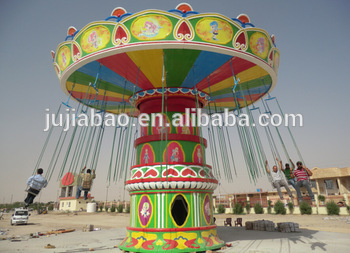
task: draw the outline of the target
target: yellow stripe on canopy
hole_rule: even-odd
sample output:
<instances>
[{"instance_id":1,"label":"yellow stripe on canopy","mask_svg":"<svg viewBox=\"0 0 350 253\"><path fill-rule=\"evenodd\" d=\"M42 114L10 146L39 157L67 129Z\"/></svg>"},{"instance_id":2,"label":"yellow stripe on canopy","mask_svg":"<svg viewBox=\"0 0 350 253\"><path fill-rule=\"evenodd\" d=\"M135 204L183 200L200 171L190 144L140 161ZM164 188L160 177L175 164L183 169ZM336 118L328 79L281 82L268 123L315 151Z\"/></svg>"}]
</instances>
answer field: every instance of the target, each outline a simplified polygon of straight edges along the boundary
<instances>
[{"instance_id":1,"label":"yellow stripe on canopy","mask_svg":"<svg viewBox=\"0 0 350 253\"><path fill-rule=\"evenodd\" d=\"M109 91L106 91L106 94L104 89L99 89L99 95L111 97L120 98L122 99L123 98L123 94L118 93ZM75 84L73 92L80 92L84 94L83 99L85 98L89 86L76 83ZM71 90L73 86L73 82L66 82L66 87L68 92L71 92ZM94 96L96 95L96 91L94 88L90 87L88 94L88 95L95 95ZM124 94L124 100L128 100L130 96ZM88 100L89 96L87 98ZM90 96L90 100L91 98L91 96Z\"/></svg>"},{"instance_id":2,"label":"yellow stripe on canopy","mask_svg":"<svg viewBox=\"0 0 350 253\"><path fill-rule=\"evenodd\" d=\"M115 108L117 109L108 109L107 111L114 114L118 114L125 113L129 115L137 116L138 115L138 111L133 108L129 108L121 109Z\"/></svg>"},{"instance_id":3,"label":"yellow stripe on canopy","mask_svg":"<svg viewBox=\"0 0 350 253\"><path fill-rule=\"evenodd\" d=\"M254 67L248 69L237 74L236 77L240 79L240 83L248 82L249 81L260 78L267 75L268 74L265 70L258 66L254 66ZM234 85L233 77L232 76L228 78L211 86L210 89L212 93L216 91L231 87L235 86ZM207 88L203 90L204 92L209 93L209 88Z\"/></svg>"},{"instance_id":4,"label":"yellow stripe on canopy","mask_svg":"<svg viewBox=\"0 0 350 253\"><path fill-rule=\"evenodd\" d=\"M237 76L235 77L240 79L240 83L248 82L249 81L260 78L269 74L262 68L258 66L254 66L254 67L248 69L236 75Z\"/></svg>"},{"instance_id":5,"label":"yellow stripe on canopy","mask_svg":"<svg viewBox=\"0 0 350 253\"><path fill-rule=\"evenodd\" d=\"M130 58L135 63L137 67L140 67L140 69L143 73L153 85L155 87L162 87L163 65L163 50L161 49L156 49L154 50L144 50L140 51L128 52L127 54Z\"/></svg>"},{"instance_id":6,"label":"yellow stripe on canopy","mask_svg":"<svg viewBox=\"0 0 350 253\"><path fill-rule=\"evenodd\" d=\"M205 92L209 94L210 92L212 93L216 91L220 90L234 86L234 81L232 77L230 77L222 81L217 83L217 84L210 86L210 90L209 91L209 87L203 90Z\"/></svg>"},{"instance_id":7,"label":"yellow stripe on canopy","mask_svg":"<svg viewBox=\"0 0 350 253\"><path fill-rule=\"evenodd\" d=\"M232 102L217 102L216 105L216 107L223 107L221 108L230 107L236 107L236 104L232 98ZM212 106L215 106L214 102L212 102L211 104L210 102L211 110L213 110L214 108L214 110L216 109ZM240 106L241 107L245 106L243 101L240 101L238 102Z\"/></svg>"}]
</instances>

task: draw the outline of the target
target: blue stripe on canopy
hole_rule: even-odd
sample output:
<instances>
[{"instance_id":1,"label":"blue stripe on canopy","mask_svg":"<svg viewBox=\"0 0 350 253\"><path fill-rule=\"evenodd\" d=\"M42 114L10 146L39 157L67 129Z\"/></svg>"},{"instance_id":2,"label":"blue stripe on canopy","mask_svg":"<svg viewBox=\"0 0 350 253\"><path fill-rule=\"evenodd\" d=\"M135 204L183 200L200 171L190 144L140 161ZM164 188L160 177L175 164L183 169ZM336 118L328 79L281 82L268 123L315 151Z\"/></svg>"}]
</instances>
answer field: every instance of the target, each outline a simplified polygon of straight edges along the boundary
<instances>
[{"instance_id":1,"label":"blue stripe on canopy","mask_svg":"<svg viewBox=\"0 0 350 253\"><path fill-rule=\"evenodd\" d=\"M248 90L243 90L244 97L245 96L253 95L258 94L265 93L269 90L270 84L268 87L264 86L256 87L257 88L252 88ZM233 96L232 92L231 92L212 97L212 99L216 99L229 98L229 97L233 98ZM237 98L242 98L242 92L240 91L236 91L236 94Z\"/></svg>"},{"instance_id":2,"label":"blue stripe on canopy","mask_svg":"<svg viewBox=\"0 0 350 253\"><path fill-rule=\"evenodd\" d=\"M92 62L81 67L78 71L85 74L92 76L97 76L97 73L99 73L99 79L115 85L120 87L124 89L125 82L125 78L119 75L108 68L102 65L101 66L99 62L95 61ZM134 88L134 84L129 81L127 81L126 88L126 90L133 92ZM135 91L136 92L140 91L141 89L140 88L136 86Z\"/></svg>"},{"instance_id":3,"label":"blue stripe on canopy","mask_svg":"<svg viewBox=\"0 0 350 253\"><path fill-rule=\"evenodd\" d=\"M217 69L233 57L229 55L220 54L212 52L204 51L203 50L197 58L195 62L181 86L182 87L186 87L191 88L193 87L199 82L208 76Z\"/></svg>"}]
</instances>

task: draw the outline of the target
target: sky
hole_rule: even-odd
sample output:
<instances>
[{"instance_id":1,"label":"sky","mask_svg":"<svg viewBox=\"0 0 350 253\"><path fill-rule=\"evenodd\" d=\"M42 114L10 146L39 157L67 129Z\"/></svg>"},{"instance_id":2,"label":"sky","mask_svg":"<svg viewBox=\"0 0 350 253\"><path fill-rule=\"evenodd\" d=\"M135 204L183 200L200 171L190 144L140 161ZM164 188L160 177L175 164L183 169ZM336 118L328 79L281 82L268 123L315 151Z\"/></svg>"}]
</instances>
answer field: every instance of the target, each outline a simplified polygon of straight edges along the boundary
<instances>
[{"instance_id":1,"label":"sky","mask_svg":"<svg viewBox=\"0 0 350 253\"><path fill-rule=\"evenodd\" d=\"M322 0L266 1L239 1L229 0L207 1L187 0L194 10L201 13L212 12L235 18L242 13L247 14L255 26L275 35L277 48L281 51L277 85L270 95L277 97L285 113L303 114L304 127L293 127L292 132L308 168L345 167L350 166L350 128L349 97L350 93L349 74L349 48L350 2L345 0L329 1ZM133 13L146 9L170 10L182 1L137 1L133 0L123 1L92 1L88 0L62 1L1 1L0 3L0 32L1 36L0 59L0 82L1 92L0 109L1 113L0 136L0 204L24 200L27 179L32 173L47 135L43 130L45 126L45 109L56 110L61 102L67 101L67 97L62 90L52 65L51 50L55 51L58 44L64 41L68 27L73 26L80 29L92 21L105 20L115 7L123 7L129 12ZM108 200L128 199L128 193L124 191L122 183L112 184L107 189L106 178L110 154L110 145L105 144L102 148L97 177L92 192L96 200L105 200L108 190ZM239 175L231 183L222 178L215 194L246 192L252 192L259 188L266 190L272 189L266 177L259 179L255 185L250 182L243 162L238 161L237 168ZM59 183L55 175L47 187L35 201L57 201ZM230 140L238 154L240 147L236 140ZM110 141L112 135L105 138Z\"/></svg>"}]
</instances>

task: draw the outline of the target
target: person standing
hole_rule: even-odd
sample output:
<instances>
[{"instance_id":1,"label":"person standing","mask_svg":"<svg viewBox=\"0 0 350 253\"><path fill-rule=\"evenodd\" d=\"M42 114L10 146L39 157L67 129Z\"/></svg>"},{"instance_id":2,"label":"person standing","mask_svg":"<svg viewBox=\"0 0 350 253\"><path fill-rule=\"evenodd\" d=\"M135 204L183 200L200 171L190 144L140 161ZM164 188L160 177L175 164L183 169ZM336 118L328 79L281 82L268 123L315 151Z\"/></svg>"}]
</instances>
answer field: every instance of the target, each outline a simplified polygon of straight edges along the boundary
<instances>
[{"instance_id":1,"label":"person standing","mask_svg":"<svg viewBox=\"0 0 350 253\"><path fill-rule=\"evenodd\" d=\"M25 208L26 208L31 204L33 203L34 199L38 193L39 193L42 188L46 187L48 183L46 179L42 176L43 172L43 170L44 169L41 168L37 169L37 174L28 178L27 183L27 184L29 187L30 188L26 191L28 192L26 199L24 200L25 204Z\"/></svg>"},{"instance_id":2,"label":"person standing","mask_svg":"<svg viewBox=\"0 0 350 253\"><path fill-rule=\"evenodd\" d=\"M271 175L272 179L272 183L275 188L276 188L281 200L284 200L283 195L281 191L281 186L283 186L286 190L291 199L293 196L290 190L287 182L281 170L281 163L279 162L280 167L279 170L276 165L274 166L273 167L271 172L268 168L268 163L266 160L265 165L265 166L267 173ZM278 161L279 161L278 158L275 159Z\"/></svg>"},{"instance_id":3,"label":"person standing","mask_svg":"<svg viewBox=\"0 0 350 253\"><path fill-rule=\"evenodd\" d=\"M309 169L302 165L302 162L298 161L297 164L297 169L294 170L294 173L293 173L297 180L296 185L296 189L299 202L301 202L303 198L302 197L301 191L300 189L301 187L305 187L307 190L310 197L313 202L315 201L314 196L314 195L311 189L311 185L309 180L309 176L312 176L312 172Z\"/></svg>"},{"instance_id":4,"label":"person standing","mask_svg":"<svg viewBox=\"0 0 350 253\"><path fill-rule=\"evenodd\" d=\"M87 200L88 193L91 189L93 179L97 178L96 177L95 170L93 170L93 174L91 174L91 170L89 169L88 169L85 174L84 171L86 169L86 165L82 170L79 176L82 180L82 185L80 186L78 186L76 194L76 199L79 199L81 194L81 191L84 191L84 200Z\"/></svg>"}]
</instances>

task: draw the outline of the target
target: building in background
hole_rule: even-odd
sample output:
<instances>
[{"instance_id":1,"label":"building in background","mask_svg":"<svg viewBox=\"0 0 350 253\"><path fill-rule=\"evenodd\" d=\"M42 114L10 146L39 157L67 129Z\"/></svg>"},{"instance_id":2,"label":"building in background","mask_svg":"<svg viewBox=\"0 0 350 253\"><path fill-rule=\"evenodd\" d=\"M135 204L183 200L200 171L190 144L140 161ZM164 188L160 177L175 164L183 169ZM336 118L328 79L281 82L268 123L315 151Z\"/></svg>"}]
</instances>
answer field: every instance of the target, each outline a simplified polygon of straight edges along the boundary
<instances>
[{"instance_id":1,"label":"building in background","mask_svg":"<svg viewBox=\"0 0 350 253\"><path fill-rule=\"evenodd\" d=\"M317 190L318 195L323 195L327 196L334 195L341 195L345 193L350 193L350 167L340 168L320 168L316 167L311 170L313 174L310 179L311 179Z\"/></svg>"},{"instance_id":2,"label":"building in background","mask_svg":"<svg viewBox=\"0 0 350 253\"><path fill-rule=\"evenodd\" d=\"M312 190L315 195L324 195L326 199L325 203L332 200L340 206L350 205L350 167L340 168L318 168L316 167L310 170L314 174L309 178L312 185ZM280 199L276 189L269 191L263 191L263 189L257 189L257 192L237 193L221 195L213 195L214 205L216 208L219 204L223 204L226 209L232 209L237 202L244 206L249 202L252 207L258 202L264 207L268 207L268 200L270 200L272 205L278 200ZM313 205L309 196L305 188L301 188L303 200ZM293 204L298 205L295 189L290 185L290 189L294 195ZM290 199L285 189L281 189L285 200Z\"/></svg>"},{"instance_id":3,"label":"building in background","mask_svg":"<svg viewBox=\"0 0 350 253\"><path fill-rule=\"evenodd\" d=\"M326 202L332 200L340 205L338 206L343 206L349 202L347 198L350 192L350 167L338 168L321 168L315 167L310 171L314 174L310 178L313 185L317 190L317 195L322 195L326 197Z\"/></svg>"},{"instance_id":4,"label":"building in background","mask_svg":"<svg viewBox=\"0 0 350 253\"><path fill-rule=\"evenodd\" d=\"M77 187L81 185L80 184L79 174L68 172L67 172L60 182L59 187L59 210L62 211L73 211L86 210L87 208L87 203L92 201L95 198L90 195L90 192L88 195L88 199L84 201L83 194L83 190L81 193L81 197L78 199L76 199L76 195Z\"/></svg>"}]
</instances>

